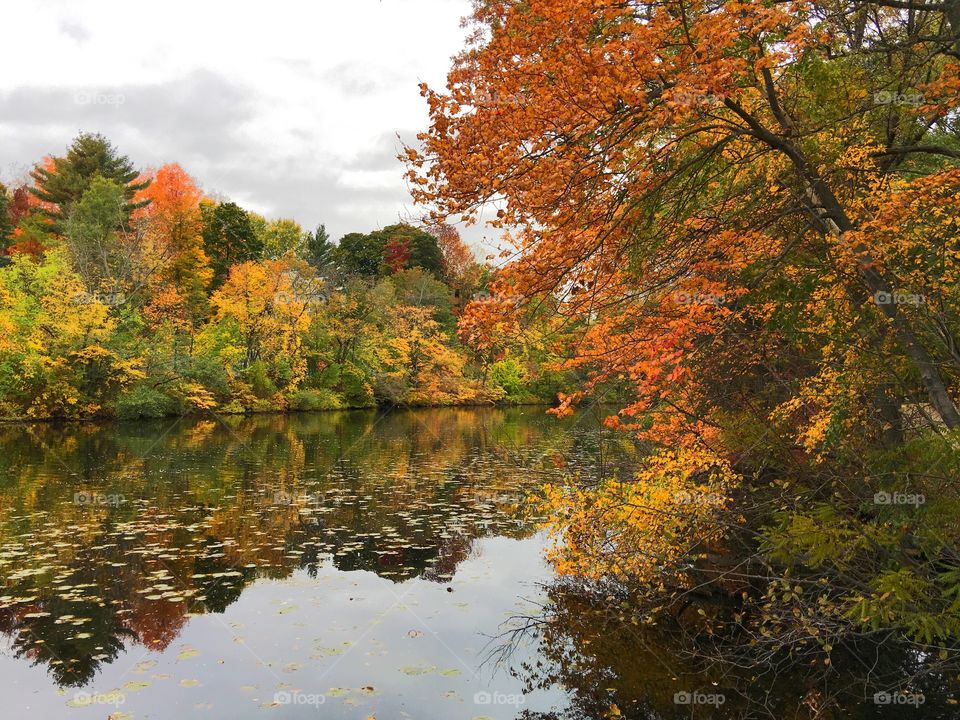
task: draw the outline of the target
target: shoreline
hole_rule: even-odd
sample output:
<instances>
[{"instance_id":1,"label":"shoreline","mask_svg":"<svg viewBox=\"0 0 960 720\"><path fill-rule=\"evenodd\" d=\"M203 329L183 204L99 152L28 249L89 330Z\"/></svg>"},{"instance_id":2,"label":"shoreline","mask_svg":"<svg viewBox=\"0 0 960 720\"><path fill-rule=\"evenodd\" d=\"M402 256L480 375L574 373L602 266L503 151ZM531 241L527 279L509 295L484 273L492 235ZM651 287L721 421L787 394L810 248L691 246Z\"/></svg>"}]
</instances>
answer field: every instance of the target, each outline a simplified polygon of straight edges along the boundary
<instances>
[{"instance_id":1,"label":"shoreline","mask_svg":"<svg viewBox=\"0 0 960 720\"><path fill-rule=\"evenodd\" d=\"M300 415L320 413L396 410L475 408L553 407L556 403L543 399L516 402L479 402L448 404L377 404L365 406L352 406L337 408L323 408L303 410L288 409L260 410L245 412L221 412L210 410L153 417L123 418L113 415L93 415L86 417L0 417L0 426L27 425L101 424L114 423L139 423L164 420L174 418L200 418L212 416L232 417L243 417L273 415Z\"/></svg>"}]
</instances>

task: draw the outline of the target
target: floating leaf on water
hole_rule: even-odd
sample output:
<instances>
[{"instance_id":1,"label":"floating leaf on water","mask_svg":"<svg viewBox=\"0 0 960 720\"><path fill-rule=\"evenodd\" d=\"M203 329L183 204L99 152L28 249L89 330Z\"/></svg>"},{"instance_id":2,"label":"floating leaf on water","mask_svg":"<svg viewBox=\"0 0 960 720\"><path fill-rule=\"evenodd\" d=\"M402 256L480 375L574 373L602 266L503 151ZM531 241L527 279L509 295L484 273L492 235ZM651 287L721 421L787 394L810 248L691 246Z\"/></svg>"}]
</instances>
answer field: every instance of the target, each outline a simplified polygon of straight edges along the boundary
<instances>
[{"instance_id":1,"label":"floating leaf on water","mask_svg":"<svg viewBox=\"0 0 960 720\"><path fill-rule=\"evenodd\" d=\"M416 676L430 674L436 670L436 666L431 666L420 665L416 666L404 666L399 668L400 672L410 676Z\"/></svg>"},{"instance_id":2,"label":"floating leaf on water","mask_svg":"<svg viewBox=\"0 0 960 720\"><path fill-rule=\"evenodd\" d=\"M330 647L321 647L316 649L320 655L332 656L344 654L344 650L340 648Z\"/></svg>"},{"instance_id":3,"label":"floating leaf on water","mask_svg":"<svg viewBox=\"0 0 960 720\"><path fill-rule=\"evenodd\" d=\"M200 654L197 650L191 647L185 647L178 653L177 657L177 661L190 659L196 657Z\"/></svg>"},{"instance_id":4,"label":"floating leaf on water","mask_svg":"<svg viewBox=\"0 0 960 720\"><path fill-rule=\"evenodd\" d=\"M124 684L123 687L124 690L130 692L136 692L152 685L151 681L131 681Z\"/></svg>"},{"instance_id":5,"label":"floating leaf on water","mask_svg":"<svg viewBox=\"0 0 960 720\"><path fill-rule=\"evenodd\" d=\"M195 679L184 679L179 682L179 686L186 687L196 687L200 685L199 681Z\"/></svg>"}]
</instances>

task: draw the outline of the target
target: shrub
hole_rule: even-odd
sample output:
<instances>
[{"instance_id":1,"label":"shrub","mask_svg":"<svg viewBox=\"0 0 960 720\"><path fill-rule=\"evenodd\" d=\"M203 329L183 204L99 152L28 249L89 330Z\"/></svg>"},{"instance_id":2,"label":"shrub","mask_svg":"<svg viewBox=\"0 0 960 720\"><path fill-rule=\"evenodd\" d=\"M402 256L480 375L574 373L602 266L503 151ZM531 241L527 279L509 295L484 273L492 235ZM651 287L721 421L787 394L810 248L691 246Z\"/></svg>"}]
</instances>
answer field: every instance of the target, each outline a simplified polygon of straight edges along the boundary
<instances>
[{"instance_id":1,"label":"shrub","mask_svg":"<svg viewBox=\"0 0 960 720\"><path fill-rule=\"evenodd\" d=\"M312 389L304 388L293 392L289 397L289 406L291 410L306 411L340 409L344 407L343 399L331 389Z\"/></svg>"},{"instance_id":2,"label":"shrub","mask_svg":"<svg viewBox=\"0 0 960 720\"><path fill-rule=\"evenodd\" d=\"M492 384L503 389L509 399L515 401L520 400L528 394L526 387L527 374L521 363L514 358L508 357L490 366L489 378Z\"/></svg>"},{"instance_id":3,"label":"shrub","mask_svg":"<svg viewBox=\"0 0 960 720\"><path fill-rule=\"evenodd\" d=\"M117 418L124 419L159 418L178 413L177 403L171 398L162 392L150 386L141 384L134 386L120 395L115 402L114 411Z\"/></svg>"},{"instance_id":4,"label":"shrub","mask_svg":"<svg viewBox=\"0 0 960 720\"><path fill-rule=\"evenodd\" d=\"M266 363L258 361L251 364L244 373L244 378L248 382L257 398L264 399L269 398L276 394L277 390L276 386L269 376L269 372Z\"/></svg>"}]
</instances>

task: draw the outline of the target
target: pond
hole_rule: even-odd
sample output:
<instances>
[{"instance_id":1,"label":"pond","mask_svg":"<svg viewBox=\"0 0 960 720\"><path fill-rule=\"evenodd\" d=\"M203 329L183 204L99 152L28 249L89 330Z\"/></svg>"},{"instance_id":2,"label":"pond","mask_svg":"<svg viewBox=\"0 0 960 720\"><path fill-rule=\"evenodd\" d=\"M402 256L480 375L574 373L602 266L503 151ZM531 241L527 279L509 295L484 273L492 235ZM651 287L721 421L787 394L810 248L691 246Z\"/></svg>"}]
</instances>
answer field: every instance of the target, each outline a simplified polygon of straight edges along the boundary
<instances>
[{"instance_id":1,"label":"pond","mask_svg":"<svg viewBox=\"0 0 960 720\"><path fill-rule=\"evenodd\" d=\"M0 659L6 706L32 718L314 717L335 718L507 718L569 706L569 690L560 684L525 692L523 679L509 668L538 662L537 642L515 644L506 663L496 651L511 617L537 614L551 573L541 557L547 540L525 499L539 482L562 471L584 474L628 470L632 449L623 439L603 439L596 417L586 415L559 422L536 408L454 409L179 419L142 423L7 426L0 429L0 577L0 629L4 637Z\"/></svg>"},{"instance_id":2,"label":"pond","mask_svg":"<svg viewBox=\"0 0 960 720\"><path fill-rule=\"evenodd\" d=\"M889 706L870 696L889 679L906 676L919 659L885 645L871 658L839 656L828 677L799 668L741 674L696 663L668 627L611 623L618 597L590 598L553 576L543 557L549 541L531 499L543 481L591 482L600 477L629 476L641 452L628 437L602 429L602 413L588 412L558 421L539 408L434 409L187 418L138 423L2 426L0 434L0 672L4 694L2 717L38 719L333 718L436 720L647 718L954 718L956 679L927 676L920 704ZM818 683L841 701L818 708Z\"/></svg>"}]
</instances>

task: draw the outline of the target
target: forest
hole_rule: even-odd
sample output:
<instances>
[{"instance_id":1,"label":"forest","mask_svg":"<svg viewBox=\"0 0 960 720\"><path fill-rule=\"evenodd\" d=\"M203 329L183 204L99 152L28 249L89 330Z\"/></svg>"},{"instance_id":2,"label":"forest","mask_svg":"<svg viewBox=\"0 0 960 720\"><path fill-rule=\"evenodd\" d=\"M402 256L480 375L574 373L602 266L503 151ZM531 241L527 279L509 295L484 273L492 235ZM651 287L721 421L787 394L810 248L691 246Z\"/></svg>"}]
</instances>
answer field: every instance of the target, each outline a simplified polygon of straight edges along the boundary
<instances>
[{"instance_id":1,"label":"forest","mask_svg":"<svg viewBox=\"0 0 960 720\"><path fill-rule=\"evenodd\" d=\"M438 405L548 402L555 397L566 373L551 369L553 350L546 329L501 343L495 354L472 348L457 337L457 320L470 300L483 301L492 268L478 262L452 225L419 228L402 222L366 233L350 232L334 244L322 225L310 232L291 219L269 220L228 200L209 198L177 163L140 171L101 134L77 135L63 156L47 157L36 165L28 180L10 190L0 185L0 417L32 419L114 417L127 419L209 412L230 413L370 407L377 405Z\"/></svg>"}]
</instances>

